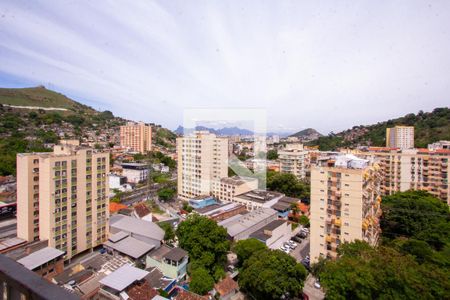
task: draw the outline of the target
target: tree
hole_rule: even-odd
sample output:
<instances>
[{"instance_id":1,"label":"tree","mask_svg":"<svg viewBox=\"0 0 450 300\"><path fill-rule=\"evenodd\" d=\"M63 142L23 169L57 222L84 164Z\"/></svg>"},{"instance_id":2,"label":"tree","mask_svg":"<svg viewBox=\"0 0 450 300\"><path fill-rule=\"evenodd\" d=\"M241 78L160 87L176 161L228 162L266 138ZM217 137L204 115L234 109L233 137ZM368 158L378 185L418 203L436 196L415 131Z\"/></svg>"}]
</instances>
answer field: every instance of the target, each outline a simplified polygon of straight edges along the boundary
<instances>
[{"instance_id":1,"label":"tree","mask_svg":"<svg viewBox=\"0 0 450 300\"><path fill-rule=\"evenodd\" d=\"M292 174L288 173L278 173L274 175L267 178L267 186L270 190L280 192L285 194L290 197L295 197L303 199L308 198L309 200L310 190L310 186L306 183L298 180L296 176Z\"/></svg>"},{"instance_id":2,"label":"tree","mask_svg":"<svg viewBox=\"0 0 450 300\"><path fill-rule=\"evenodd\" d=\"M171 244L175 239L175 233L172 226L168 223L166 222L165 223L161 223L157 224L163 229L165 233L164 237L164 241L169 244Z\"/></svg>"},{"instance_id":3,"label":"tree","mask_svg":"<svg viewBox=\"0 0 450 300\"><path fill-rule=\"evenodd\" d=\"M340 257L336 260L327 260L319 272L321 282L326 291L327 299L381 299L385 298L394 299L443 299L449 296L450 285L448 279L448 272L425 265L418 264L412 256L402 254L390 247L373 248L363 241L356 241L352 243L341 245L338 252Z\"/></svg>"},{"instance_id":4,"label":"tree","mask_svg":"<svg viewBox=\"0 0 450 300\"><path fill-rule=\"evenodd\" d=\"M216 222L198 214L193 214L188 216L186 220L180 223L176 232L180 247L188 251L192 265L192 269L202 267L212 274L214 271L214 267L218 265L223 267L226 260L226 254L230 246L227 236L227 230L220 226Z\"/></svg>"},{"instance_id":5,"label":"tree","mask_svg":"<svg viewBox=\"0 0 450 300\"><path fill-rule=\"evenodd\" d=\"M274 150L269 150L267 153L267 159L270 160L274 160L278 159L278 153L276 149L272 149Z\"/></svg>"},{"instance_id":6,"label":"tree","mask_svg":"<svg viewBox=\"0 0 450 300\"><path fill-rule=\"evenodd\" d=\"M191 277L191 281L189 285L190 291L191 291L200 295L204 295L208 292L211 291L214 285L214 280L213 278L206 269L202 268L198 268L193 271L192 272Z\"/></svg>"},{"instance_id":7,"label":"tree","mask_svg":"<svg viewBox=\"0 0 450 300\"><path fill-rule=\"evenodd\" d=\"M400 237L412 238L425 241L437 250L441 250L444 246L450 242L450 214L448 205L424 191L407 191L384 197L382 201L382 207L383 215L380 223L384 238L391 240Z\"/></svg>"},{"instance_id":8,"label":"tree","mask_svg":"<svg viewBox=\"0 0 450 300\"><path fill-rule=\"evenodd\" d=\"M175 190L174 190L171 188L163 188L159 190L158 190L157 194L160 199L165 201L169 200L173 198L175 194Z\"/></svg>"},{"instance_id":9,"label":"tree","mask_svg":"<svg viewBox=\"0 0 450 300\"><path fill-rule=\"evenodd\" d=\"M253 254L250 258L245 261L239 276L239 284L245 291L251 295L253 299L281 299L283 296L291 298L299 296L302 290L304 281L307 275L305 268L289 255L279 250L260 250Z\"/></svg>"},{"instance_id":10,"label":"tree","mask_svg":"<svg viewBox=\"0 0 450 300\"><path fill-rule=\"evenodd\" d=\"M259 240L252 238L248 239L239 241L234 245L233 250L236 254L238 258L239 264L239 266L242 266L247 259L251 257L251 255L261 250L267 250L267 246Z\"/></svg>"},{"instance_id":11,"label":"tree","mask_svg":"<svg viewBox=\"0 0 450 300\"><path fill-rule=\"evenodd\" d=\"M299 223L305 227L309 227L310 226L310 222L308 217L304 215L303 215L299 217Z\"/></svg>"},{"instance_id":12,"label":"tree","mask_svg":"<svg viewBox=\"0 0 450 300\"><path fill-rule=\"evenodd\" d=\"M292 203L291 202L290 207L292 212L295 217L297 216L297 215L300 211L299 206L298 208L298 203L296 202Z\"/></svg>"}]
</instances>

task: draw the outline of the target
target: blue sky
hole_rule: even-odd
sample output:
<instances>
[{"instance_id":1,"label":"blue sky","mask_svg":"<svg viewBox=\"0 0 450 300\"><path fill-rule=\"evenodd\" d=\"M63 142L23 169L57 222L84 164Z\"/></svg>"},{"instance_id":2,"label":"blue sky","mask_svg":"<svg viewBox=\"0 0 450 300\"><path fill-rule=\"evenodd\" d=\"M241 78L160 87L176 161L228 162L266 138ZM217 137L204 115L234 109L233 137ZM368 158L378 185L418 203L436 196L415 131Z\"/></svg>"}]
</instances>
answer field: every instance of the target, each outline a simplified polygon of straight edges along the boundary
<instances>
[{"instance_id":1,"label":"blue sky","mask_svg":"<svg viewBox=\"0 0 450 300\"><path fill-rule=\"evenodd\" d=\"M369 124L421 110L427 111L450 103L450 1L204 1L39 1L1 0L0 5L0 87L21 87L42 84L98 109L108 109L123 117L157 123L173 129L182 123L183 110L187 108L262 108L267 110L268 129L272 131L294 131L313 126L323 133L345 129L354 125Z\"/></svg>"}]
</instances>

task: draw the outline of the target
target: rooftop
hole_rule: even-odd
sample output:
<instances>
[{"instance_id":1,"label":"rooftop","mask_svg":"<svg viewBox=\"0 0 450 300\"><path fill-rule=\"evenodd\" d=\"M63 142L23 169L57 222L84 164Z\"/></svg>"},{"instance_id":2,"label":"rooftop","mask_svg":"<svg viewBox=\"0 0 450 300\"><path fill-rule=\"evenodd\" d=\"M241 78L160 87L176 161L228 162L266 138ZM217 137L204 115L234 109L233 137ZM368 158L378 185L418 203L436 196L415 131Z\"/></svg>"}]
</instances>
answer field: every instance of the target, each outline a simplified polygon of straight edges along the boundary
<instances>
[{"instance_id":1,"label":"rooftop","mask_svg":"<svg viewBox=\"0 0 450 300\"><path fill-rule=\"evenodd\" d=\"M233 280L230 276L226 276L226 277L214 285L215 290L222 296L225 296L229 294L233 291L239 289L239 286L237 282Z\"/></svg>"},{"instance_id":2,"label":"rooftop","mask_svg":"<svg viewBox=\"0 0 450 300\"><path fill-rule=\"evenodd\" d=\"M134 206L134 209L136 213L139 217L140 218L142 218L146 216L151 213L150 209L143 203L139 203Z\"/></svg>"},{"instance_id":3,"label":"rooftop","mask_svg":"<svg viewBox=\"0 0 450 300\"><path fill-rule=\"evenodd\" d=\"M155 223L119 214L111 216L110 221L110 227L115 228L122 231L143 236L160 241L164 239L165 232Z\"/></svg>"},{"instance_id":4,"label":"rooftop","mask_svg":"<svg viewBox=\"0 0 450 300\"><path fill-rule=\"evenodd\" d=\"M17 261L19 263L25 267L30 270L33 270L38 267L46 263L51 261L64 255L64 252L55 248L47 247L34 252L27 256L22 258Z\"/></svg>"},{"instance_id":5,"label":"rooftop","mask_svg":"<svg viewBox=\"0 0 450 300\"><path fill-rule=\"evenodd\" d=\"M100 283L104 285L117 291L122 291L136 281L141 280L150 273L149 272L133 267L129 265L124 265L109 275L104 278L100 280Z\"/></svg>"},{"instance_id":6,"label":"rooftop","mask_svg":"<svg viewBox=\"0 0 450 300\"><path fill-rule=\"evenodd\" d=\"M268 231L272 231L277 228L285 224L287 222L283 220L275 220L273 221L261 228L250 235L251 238L255 238L260 240L265 241L269 238L271 237L271 236L265 233Z\"/></svg>"},{"instance_id":7,"label":"rooftop","mask_svg":"<svg viewBox=\"0 0 450 300\"><path fill-rule=\"evenodd\" d=\"M232 176L234 177L225 177L220 179L220 182L226 184L238 186L249 182L257 181L257 179L256 178L246 177Z\"/></svg>"},{"instance_id":8,"label":"rooftop","mask_svg":"<svg viewBox=\"0 0 450 300\"><path fill-rule=\"evenodd\" d=\"M130 236L128 236L115 242L107 241L104 245L109 248L111 248L132 258L137 259L143 256L147 253L151 251L156 245L149 244Z\"/></svg>"},{"instance_id":9,"label":"rooftop","mask_svg":"<svg viewBox=\"0 0 450 300\"><path fill-rule=\"evenodd\" d=\"M149 255L154 259L158 261L160 261L164 258L175 261L179 261L189 254L184 250L178 247L172 248L166 245L163 245L157 249L153 250Z\"/></svg>"},{"instance_id":10,"label":"rooftop","mask_svg":"<svg viewBox=\"0 0 450 300\"><path fill-rule=\"evenodd\" d=\"M269 218L277 216L277 212L275 210L266 208L260 208L245 214L241 215L237 215L231 218L218 223L221 227L222 226L227 229L229 236L233 237L253 226Z\"/></svg>"},{"instance_id":11,"label":"rooftop","mask_svg":"<svg viewBox=\"0 0 450 300\"><path fill-rule=\"evenodd\" d=\"M235 196L239 198L255 202L264 203L283 196L283 194L278 192L269 191L263 190L254 190Z\"/></svg>"},{"instance_id":12,"label":"rooftop","mask_svg":"<svg viewBox=\"0 0 450 300\"><path fill-rule=\"evenodd\" d=\"M276 203L271 207L274 209L280 211L290 210L292 202L293 203L298 203L300 200L296 198L288 197L284 196Z\"/></svg>"}]
</instances>

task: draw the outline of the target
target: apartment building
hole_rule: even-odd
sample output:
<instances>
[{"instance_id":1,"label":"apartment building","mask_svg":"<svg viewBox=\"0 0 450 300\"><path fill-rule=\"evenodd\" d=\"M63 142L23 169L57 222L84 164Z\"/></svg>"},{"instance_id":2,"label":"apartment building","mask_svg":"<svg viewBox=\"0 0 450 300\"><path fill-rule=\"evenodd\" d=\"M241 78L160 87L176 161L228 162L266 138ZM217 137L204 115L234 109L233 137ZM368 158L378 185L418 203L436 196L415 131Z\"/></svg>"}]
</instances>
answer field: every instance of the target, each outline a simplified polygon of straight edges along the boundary
<instances>
[{"instance_id":1,"label":"apartment building","mask_svg":"<svg viewBox=\"0 0 450 300\"><path fill-rule=\"evenodd\" d=\"M42 153L22 153L17 155L17 236L28 241L39 240L48 240L48 246L66 252L64 259L69 259L76 254L92 248L103 243L107 239L109 214L109 186L107 176L109 172L109 157L108 153L97 152L93 149L67 143L54 146L54 152Z\"/></svg>"},{"instance_id":2,"label":"apartment building","mask_svg":"<svg viewBox=\"0 0 450 300\"><path fill-rule=\"evenodd\" d=\"M213 134L206 131L197 131L192 134L177 139L178 171L178 196L184 200L188 200L198 196L209 195L212 193L212 182L228 176L228 140L225 138L220 138Z\"/></svg>"},{"instance_id":3,"label":"apartment building","mask_svg":"<svg viewBox=\"0 0 450 300\"><path fill-rule=\"evenodd\" d=\"M372 147L361 153L378 159L384 178L381 189L383 195L389 195L398 192L406 191L411 189L416 190L424 190L450 205L449 173L450 173L449 163L450 157L450 149L444 149L431 150L425 149L414 149L402 150L394 148Z\"/></svg>"},{"instance_id":4,"label":"apartment building","mask_svg":"<svg viewBox=\"0 0 450 300\"><path fill-rule=\"evenodd\" d=\"M263 208L270 208L286 195L278 192L256 189L239 195L234 196L233 202L241 204L245 206L247 210L252 211L256 209Z\"/></svg>"},{"instance_id":5,"label":"apartment building","mask_svg":"<svg viewBox=\"0 0 450 300\"><path fill-rule=\"evenodd\" d=\"M254 190L258 188L258 179L254 178L246 177L232 176L234 177L227 177L216 180L212 182L212 195L217 199L222 201L231 202L234 200L235 196Z\"/></svg>"},{"instance_id":6,"label":"apartment building","mask_svg":"<svg viewBox=\"0 0 450 300\"><path fill-rule=\"evenodd\" d=\"M386 147L398 148L403 149L409 149L414 148L414 126L397 126L386 129Z\"/></svg>"},{"instance_id":7,"label":"apartment building","mask_svg":"<svg viewBox=\"0 0 450 300\"><path fill-rule=\"evenodd\" d=\"M308 152L304 149L302 144L287 144L285 148L278 151L278 153L280 164L280 173L289 173L295 175L299 179L305 179L306 177L308 165Z\"/></svg>"},{"instance_id":8,"label":"apartment building","mask_svg":"<svg viewBox=\"0 0 450 300\"><path fill-rule=\"evenodd\" d=\"M336 248L342 243L357 240L367 241L371 245L377 245L380 230L378 219L381 214L380 201L382 175L378 164L350 155L340 155L323 163L323 165L313 166L311 173L311 207L310 211L311 233L310 255L312 262L316 262L320 256L333 258L337 256Z\"/></svg>"},{"instance_id":9,"label":"apartment building","mask_svg":"<svg viewBox=\"0 0 450 300\"><path fill-rule=\"evenodd\" d=\"M134 152L145 153L151 151L152 143L152 131L151 126L146 124L142 122L137 123L133 122L129 122L124 126L120 126L120 143L121 147L127 148Z\"/></svg>"}]
</instances>

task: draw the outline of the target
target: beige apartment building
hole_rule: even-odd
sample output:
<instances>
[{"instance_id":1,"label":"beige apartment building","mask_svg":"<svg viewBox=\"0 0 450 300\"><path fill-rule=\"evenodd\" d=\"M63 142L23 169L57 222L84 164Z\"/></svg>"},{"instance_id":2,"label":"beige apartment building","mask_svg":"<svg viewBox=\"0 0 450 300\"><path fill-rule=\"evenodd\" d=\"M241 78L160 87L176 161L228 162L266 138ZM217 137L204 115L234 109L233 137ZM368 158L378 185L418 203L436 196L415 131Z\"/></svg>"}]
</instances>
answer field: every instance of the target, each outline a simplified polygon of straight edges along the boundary
<instances>
[{"instance_id":1,"label":"beige apartment building","mask_svg":"<svg viewBox=\"0 0 450 300\"><path fill-rule=\"evenodd\" d=\"M380 204L381 200L381 192L380 188L382 177L379 166L375 163L358 158L352 155L340 155L312 168L311 177L310 236L311 246L310 250L311 262L316 262L320 256L332 258L337 258L337 247L342 243L357 240L367 241L370 245L377 245L380 231L378 218L381 214Z\"/></svg>"},{"instance_id":2,"label":"beige apartment building","mask_svg":"<svg viewBox=\"0 0 450 300\"><path fill-rule=\"evenodd\" d=\"M285 148L278 151L278 155L280 163L280 173L289 173L295 175L299 179L305 179L307 174L308 164L308 151L304 150L303 145L301 144L287 144Z\"/></svg>"},{"instance_id":3,"label":"beige apartment building","mask_svg":"<svg viewBox=\"0 0 450 300\"><path fill-rule=\"evenodd\" d=\"M43 153L22 153L17 155L17 236L28 241L39 240L48 240L48 246L66 252L64 259L69 259L79 253L101 244L107 240L108 233L109 207L109 189L107 175L109 171L109 154L97 152L90 148L81 147L72 141L68 143L63 143L55 146L53 152Z\"/></svg>"},{"instance_id":4,"label":"beige apartment building","mask_svg":"<svg viewBox=\"0 0 450 300\"><path fill-rule=\"evenodd\" d=\"M152 143L152 130L151 126L146 124L142 122L137 123L133 122L129 122L124 126L120 126L120 143L121 147L129 148L132 151L141 153L145 153L151 151Z\"/></svg>"},{"instance_id":5,"label":"beige apartment building","mask_svg":"<svg viewBox=\"0 0 450 300\"><path fill-rule=\"evenodd\" d=\"M403 149L409 149L414 148L414 126L397 126L386 129L386 147L398 148Z\"/></svg>"},{"instance_id":6,"label":"beige apartment building","mask_svg":"<svg viewBox=\"0 0 450 300\"><path fill-rule=\"evenodd\" d=\"M427 149L413 149L403 150L380 147L373 147L364 152L360 153L377 158L379 160L384 178L382 185L382 195L388 195L409 190L424 190L450 205L449 175L450 171L449 163L450 157L450 150L446 149L429 150Z\"/></svg>"},{"instance_id":7,"label":"beige apartment building","mask_svg":"<svg viewBox=\"0 0 450 300\"><path fill-rule=\"evenodd\" d=\"M229 202L233 202L236 196L243 194L250 191L258 189L258 179L254 178L246 177L232 176L234 177L227 177L216 180L212 182L212 195L217 199L221 201Z\"/></svg>"},{"instance_id":8,"label":"beige apartment building","mask_svg":"<svg viewBox=\"0 0 450 300\"><path fill-rule=\"evenodd\" d=\"M181 199L188 200L198 196L210 195L212 192L212 182L228 176L228 140L225 138L221 138L207 131L197 131L192 134L177 139L178 171L178 195Z\"/></svg>"}]
</instances>

